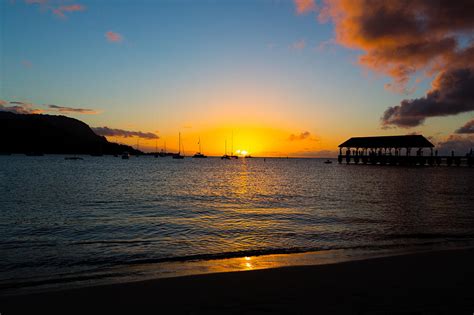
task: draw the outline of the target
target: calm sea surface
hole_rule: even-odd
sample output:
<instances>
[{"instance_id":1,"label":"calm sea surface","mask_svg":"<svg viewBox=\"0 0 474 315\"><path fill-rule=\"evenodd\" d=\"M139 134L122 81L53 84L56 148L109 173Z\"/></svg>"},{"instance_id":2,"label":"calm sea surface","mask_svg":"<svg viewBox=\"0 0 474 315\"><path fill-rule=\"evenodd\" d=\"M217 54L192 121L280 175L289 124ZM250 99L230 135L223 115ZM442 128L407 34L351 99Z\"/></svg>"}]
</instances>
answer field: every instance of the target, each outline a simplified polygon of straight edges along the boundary
<instances>
[{"instance_id":1,"label":"calm sea surface","mask_svg":"<svg viewBox=\"0 0 474 315\"><path fill-rule=\"evenodd\" d=\"M0 290L43 284L126 276L133 277L132 270L141 265L161 266L169 262L182 262L220 258L339 249L370 249L375 251L423 245L432 246L449 242L467 246L474 240L474 169L462 167L413 168L325 164L319 159L246 159L227 161L215 158L174 160L170 158L132 157L128 160L111 157L84 157L83 161L64 160L63 156L28 157L24 156L0 156Z\"/></svg>"}]
</instances>

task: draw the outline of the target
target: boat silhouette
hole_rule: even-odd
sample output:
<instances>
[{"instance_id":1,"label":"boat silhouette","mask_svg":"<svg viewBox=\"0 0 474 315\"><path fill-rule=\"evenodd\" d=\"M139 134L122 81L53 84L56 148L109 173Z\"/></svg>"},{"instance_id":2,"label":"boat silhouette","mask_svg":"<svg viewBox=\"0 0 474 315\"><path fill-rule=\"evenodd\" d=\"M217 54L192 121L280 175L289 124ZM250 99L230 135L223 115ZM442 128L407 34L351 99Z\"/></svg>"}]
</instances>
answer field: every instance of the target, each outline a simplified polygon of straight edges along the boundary
<instances>
[{"instance_id":1,"label":"boat silhouette","mask_svg":"<svg viewBox=\"0 0 474 315\"><path fill-rule=\"evenodd\" d=\"M179 139L178 144L179 146L178 153L175 154L171 157L174 159L184 159L184 155L181 155L181 133L179 133Z\"/></svg>"},{"instance_id":2,"label":"boat silhouette","mask_svg":"<svg viewBox=\"0 0 474 315\"><path fill-rule=\"evenodd\" d=\"M238 156L236 155L234 155L233 149L234 139L233 132L232 130L231 145L231 153L230 158L233 159L238 159Z\"/></svg>"},{"instance_id":3,"label":"boat silhouette","mask_svg":"<svg viewBox=\"0 0 474 315\"><path fill-rule=\"evenodd\" d=\"M201 146L201 142L200 137L198 142L199 146L199 152L198 152L192 156L194 157L192 158L207 158L207 156L203 154L202 153Z\"/></svg>"},{"instance_id":4,"label":"boat silhouette","mask_svg":"<svg viewBox=\"0 0 474 315\"><path fill-rule=\"evenodd\" d=\"M227 138L225 141L225 152L223 156L221 156L221 160L222 159L230 160L230 157L227 153Z\"/></svg>"}]
</instances>

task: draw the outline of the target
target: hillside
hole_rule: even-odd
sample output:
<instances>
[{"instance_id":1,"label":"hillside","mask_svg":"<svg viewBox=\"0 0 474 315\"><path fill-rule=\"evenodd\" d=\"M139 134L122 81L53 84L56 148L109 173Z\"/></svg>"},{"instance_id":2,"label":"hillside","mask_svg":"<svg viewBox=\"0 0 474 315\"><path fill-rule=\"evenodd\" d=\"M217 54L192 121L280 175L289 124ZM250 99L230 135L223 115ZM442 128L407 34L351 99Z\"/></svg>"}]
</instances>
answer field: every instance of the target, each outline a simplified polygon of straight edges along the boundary
<instances>
[{"instance_id":1,"label":"hillside","mask_svg":"<svg viewBox=\"0 0 474 315\"><path fill-rule=\"evenodd\" d=\"M16 114L8 112L0 112L0 152L5 153L33 153L56 154L120 154L127 151L135 155L138 151L129 146L108 142L106 138L95 134L89 126L83 122L76 119L63 116L42 115L36 114Z\"/></svg>"}]
</instances>

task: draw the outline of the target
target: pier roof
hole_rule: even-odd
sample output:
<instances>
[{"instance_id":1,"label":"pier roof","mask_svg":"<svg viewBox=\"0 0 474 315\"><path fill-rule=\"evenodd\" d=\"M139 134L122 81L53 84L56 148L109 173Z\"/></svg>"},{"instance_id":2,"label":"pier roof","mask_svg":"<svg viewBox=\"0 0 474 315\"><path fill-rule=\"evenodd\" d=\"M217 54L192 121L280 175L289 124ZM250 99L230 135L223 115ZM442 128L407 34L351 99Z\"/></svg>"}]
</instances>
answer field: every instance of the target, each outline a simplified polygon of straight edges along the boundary
<instances>
[{"instance_id":1,"label":"pier roof","mask_svg":"<svg viewBox=\"0 0 474 315\"><path fill-rule=\"evenodd\" d=\"M339 145L339 147L354 148L427 148L427 147L431 148L435 146L422 135L404 135L402 136L387 136L365 137L353 137Z\"/></svg>"}]
</instances>

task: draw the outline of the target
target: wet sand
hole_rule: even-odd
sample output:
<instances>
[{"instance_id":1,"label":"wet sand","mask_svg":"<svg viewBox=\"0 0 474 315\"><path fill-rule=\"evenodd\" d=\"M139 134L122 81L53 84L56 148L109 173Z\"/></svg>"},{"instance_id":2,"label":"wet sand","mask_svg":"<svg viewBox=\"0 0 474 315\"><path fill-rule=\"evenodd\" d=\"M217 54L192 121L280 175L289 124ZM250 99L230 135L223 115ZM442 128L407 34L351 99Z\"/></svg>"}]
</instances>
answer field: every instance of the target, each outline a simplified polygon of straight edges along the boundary
<instances>
[{"instance_id":1,"label":"wet sand","mask_svg":"<svg viewBox=\"0 0 474 315\"><path fill-rule=\"evenodd\" d=\"M288 267L250 271L221 273L152 280L36 294L0 298L0 311L2 315L25 313L82 313L87 314L102 311L125 313L183 313L187 314L210 313L216 314L265 313L323 313L364 314L408 312L419 313L474 314L474 249L464 249L412 254L314 266Z\"/></svg>"}]
</instances>

